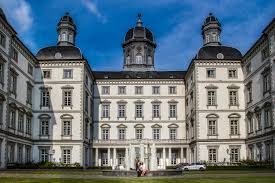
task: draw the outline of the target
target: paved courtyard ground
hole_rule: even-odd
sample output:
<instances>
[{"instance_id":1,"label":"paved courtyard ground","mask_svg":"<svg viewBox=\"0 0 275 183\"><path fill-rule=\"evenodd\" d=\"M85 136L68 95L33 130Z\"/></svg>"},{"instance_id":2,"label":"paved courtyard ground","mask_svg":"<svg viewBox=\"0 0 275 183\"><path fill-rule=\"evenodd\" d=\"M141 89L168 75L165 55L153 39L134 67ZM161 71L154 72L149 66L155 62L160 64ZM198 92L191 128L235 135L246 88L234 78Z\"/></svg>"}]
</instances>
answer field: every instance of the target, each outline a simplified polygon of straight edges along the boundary
<instances>
[{"instance_id":1,"label":"paved courtyard ground","mask_svg":"<svg viewBox=\"0 0 275 183\"><path fill-rule=\"evenodd\" d=\"M275 173L273 170L237 171L216 171L194 172L187 172L182 175L183 176L164 177L103 177L99 171L75 171L67 170L69 171L51 170L36 170L32 171L28 170L15 170L11 171L0 171L0 183L40 183L40 182L44 183L48 182L53 183L64 183L62 182L71 183L136 183L140 182L145 183L209 183L221 183L219 182L228 183L266 183L275 182Z\"/></svg>"}]
</instances>

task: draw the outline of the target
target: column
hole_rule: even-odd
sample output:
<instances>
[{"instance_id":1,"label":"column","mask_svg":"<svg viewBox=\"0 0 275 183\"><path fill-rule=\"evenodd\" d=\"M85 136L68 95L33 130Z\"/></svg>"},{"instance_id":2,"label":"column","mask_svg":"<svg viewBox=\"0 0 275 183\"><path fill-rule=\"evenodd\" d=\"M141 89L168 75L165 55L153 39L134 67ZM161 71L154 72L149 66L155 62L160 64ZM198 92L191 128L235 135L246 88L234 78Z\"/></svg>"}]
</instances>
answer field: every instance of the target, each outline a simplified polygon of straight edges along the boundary
<instances>
[{"instance_id":1,"label":"column","mask_svg":"<svg viewBox=\"0 0 275 183\"><path fill-rule=\"evenodd\" d=\"M150 159L151 157L150 163L151 165L150 166L151 170L156 170L157 168L156 153L156 148L154 142L151 149L151 155Z\"/></svg>"},{"instance_id":2,"label":"column","mask_svg":"<svg viewBox=\"0 0 275 183\"><path fill-rule=\"evenodd\" d=\"M98 148L95 148L95 166L99 166L98 161Z\"/></svg>"},{"instance_id":3,"label":"column","mask_svg":"<svg viewBox=\"0 0 275 183\"><path fill-rule=\"evenodd\" d=\"M22 160L24 164L26 161L26 146L25 143L22 147Z\"/></svg>"},{"instance_id":4,"label":"column","mask_svg":"<svg viewBox=\"0 0 275 183\"><path fill-rule=\"evenodd\" d=\"M141 144L140 147L140 159L143 163L144 161L144 157L145 149L144 144Z\"/></svg>"},{"instance_id":5,"label":"column","mask_svg":"<svg viewBox=\"0 0 275 183\"><path fill-rule=\"evenodd\" d=\"M183 154L184 150L183 148L180 148L180 163L184 162L184 158Z\"/></svg>"},{"instance_id":6,"label":"column","mask_svg":"<svg viewBox=\"0 0 275 183\"><path fill-rule=\"evenodd\" d=\"M108 148L107 151L107 156L108 162L108 166L110 166L110 162L111 164L110 159L110 148Z\"/></svg>"},{"instance_id":7,"label":"column","mask_svg":"<svg viewBox=\"0 0 275 183\"><path fill-rule=\"evenodd\" d=\"M169 146L168 157L168 166L171 166L171 148Z\"/></svg>"},{"instance_id":8,"label":"column","mask_svg":"<svg viewBox=\"0 0 275 183\"><path fill-rule=\"evenodd\" d=\"M117 165L116 160L117 159L116 154L116 148L113 148L113 168L114 170Z\"/></svg>"},{"instance_id":9,"label":"column","mask_svg":"<svg viewBox=\"0 0 275 183\"><path fill-rule=\"evenodd\" d=\"M166 148L163 148L163 169L166 169Z\"/></svg>"},{"instance_id":10,"label":"column","mask_svg":"<svg viewBox=\"0 0 275 183\"><path fill-rule=\"evenodd\" d=\"M125 148L125 166L126 170L129 170L129 153L128 150L129 152L128 148Z\"/></svg>"}]
</instances>

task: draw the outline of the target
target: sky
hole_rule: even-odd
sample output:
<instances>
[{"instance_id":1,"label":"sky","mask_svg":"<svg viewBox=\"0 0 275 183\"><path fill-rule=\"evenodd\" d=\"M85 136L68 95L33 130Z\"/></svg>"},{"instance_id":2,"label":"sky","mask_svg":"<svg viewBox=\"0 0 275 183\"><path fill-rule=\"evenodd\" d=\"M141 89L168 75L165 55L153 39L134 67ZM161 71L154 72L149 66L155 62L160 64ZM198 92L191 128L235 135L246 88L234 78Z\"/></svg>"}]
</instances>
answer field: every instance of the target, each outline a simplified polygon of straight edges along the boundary
<instances>
[{"instance_id":1,"label":"sky","mask_svg":"<svg viewBox=\"0 0 275 183\"><path fill-rule=\"evenodd\" d=\"M155 52L155 66L156 70L186 70L191 60L196 54L202 45L201 27L204 20L211 11L218 18L222 25L221 41L223 45L234 47L238 49L244 54L261 35L262 31L275 16L275 0L0 0L0 6L4 11L8 20L17 32L19 37L35 55L41 48L57 44L57 38L56 25L65 12L69 12L77 26L76 46L80 48L84 56L89 62L93 70L103 70L107 71L116 70L122 70L123 58L123 51L121 46L126 32L130 28L135 26L138 12L142 14L143 25L152 31L157 44Z\"/></svg>"}]
</instances>

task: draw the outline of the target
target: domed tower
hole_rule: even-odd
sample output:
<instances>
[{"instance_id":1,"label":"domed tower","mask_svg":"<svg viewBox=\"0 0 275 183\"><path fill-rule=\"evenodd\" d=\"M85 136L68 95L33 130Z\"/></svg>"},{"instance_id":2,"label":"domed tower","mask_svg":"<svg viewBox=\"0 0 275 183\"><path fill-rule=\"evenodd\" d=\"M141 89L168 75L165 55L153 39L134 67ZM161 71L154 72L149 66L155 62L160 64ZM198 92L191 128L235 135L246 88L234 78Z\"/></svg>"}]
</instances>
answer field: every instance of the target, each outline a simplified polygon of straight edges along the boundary
<instances>
[{"instance_id":1,"label":"domed tower","mask_svg":"<svg viewBox=\"0 0 275 183\"><path fill-rule=\"evenodd\" d=\"M77 33L76 30L76 26L73 21L71 17L70 18L68 11L60 20L58 24L57 23L58 41L57 45L62 46L74 46L75 44L75 37Z\"/></svg>"},{"instance_id":2,"label":"domed tower","mask_svg":"<svg viewBox=\"0 0 275 183\"><path fill-rule=\"evenodd\" d=\"M156 46L156 44L154 40L152 32L148 29L144 27L141 18L141 14L138 14L138 17L136 25L134 28L129 29L125 36L125 37L124 41L122 45L124 54L124 62L123 69L126 71L150 71L154 70L154 53Z\"/></svg>"},{"instance_id":3,"label":"domed tower","mask_svg":"<svg viewBox=\"0 0 275 183\"><path fill-rule=\"evenodd\" d=\"M205 20L203 24L201 29L202 31L203 41L203 45L206 46L220 46L221 44L220 39L221 29L221 25L217 18L211 13L210 12L208 16Z\"/></svg>"}]
</instances>

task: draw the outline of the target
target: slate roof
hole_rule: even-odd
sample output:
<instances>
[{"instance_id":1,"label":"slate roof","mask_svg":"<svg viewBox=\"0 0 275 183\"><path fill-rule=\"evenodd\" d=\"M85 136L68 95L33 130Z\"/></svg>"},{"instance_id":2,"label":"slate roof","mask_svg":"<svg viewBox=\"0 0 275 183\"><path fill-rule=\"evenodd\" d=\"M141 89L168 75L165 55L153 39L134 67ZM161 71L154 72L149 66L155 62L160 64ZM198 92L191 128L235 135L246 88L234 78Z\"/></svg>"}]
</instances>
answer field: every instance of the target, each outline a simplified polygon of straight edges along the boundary
<instances>
[{"instance_id":1,"label":"slate roof","mask_svg":"<svg viewBox=\"0 0 275 183\"><path fill-rule=\"evenodd\" d=\"M52 46L48 47L40 49L36 55L37 59L40 60L55 60L72 59L83 59L83 56L79 48L74 46ZM62 57L58 59L55 57L56 53L60 53Z\"/></svg>"},{"instance_id":2,"label":"slate roof","mask_svg":"<svg viewBox=\"0 0 275 183\"><path fill-rule=\"evenodd\" d=\"M186 72L187 71L147 71L143 72L135 71L93 71L93 72L95 79L184 79Z\"/></svg>"},{"instance_id":3,"label":"slate roof","mask_svg":"<svg viewBox=\"0 0 275 183\"><path fill-rule=\"evenodd\" d=\"M203 46L198 52L195 58L196 59L209 60L213 59L217 60L218 59L217 56L219 53L222 53L224 57L223 60L240 60L242 59L242 55L240 51L238 49L230 47L224 46Z\"/></svg>"}]
</instances>

